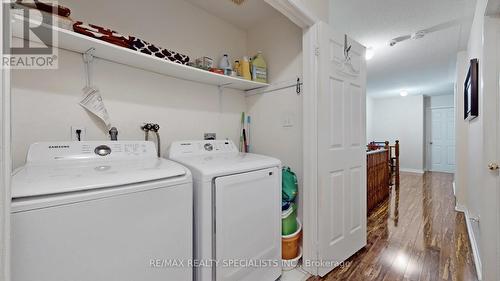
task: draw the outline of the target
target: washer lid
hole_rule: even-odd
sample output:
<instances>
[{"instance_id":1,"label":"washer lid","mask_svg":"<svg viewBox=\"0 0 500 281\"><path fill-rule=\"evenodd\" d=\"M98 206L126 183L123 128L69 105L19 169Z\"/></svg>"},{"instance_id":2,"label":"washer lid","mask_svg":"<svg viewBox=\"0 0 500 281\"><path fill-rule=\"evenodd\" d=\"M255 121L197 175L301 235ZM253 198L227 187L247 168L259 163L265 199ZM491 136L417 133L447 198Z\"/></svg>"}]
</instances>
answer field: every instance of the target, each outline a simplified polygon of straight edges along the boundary
<instances>
[{"instance_id":1,"label":"washer lid","mask_svg":"<svg viewBox=\"0 0 500 281\"><path fill-rule=\"evenodd\" d=\"M59 161L40 163L30 163L15 172L12 179L12 197L16 198L37 196L89 190L119 186L142 182L165 179L186 175L188 172L184 167L174 162L165 159L155 158L142 158L133 160L119 160L109 161L105 160L97 161L82 160L64 161Z\"/></svg>"}]
</instances>

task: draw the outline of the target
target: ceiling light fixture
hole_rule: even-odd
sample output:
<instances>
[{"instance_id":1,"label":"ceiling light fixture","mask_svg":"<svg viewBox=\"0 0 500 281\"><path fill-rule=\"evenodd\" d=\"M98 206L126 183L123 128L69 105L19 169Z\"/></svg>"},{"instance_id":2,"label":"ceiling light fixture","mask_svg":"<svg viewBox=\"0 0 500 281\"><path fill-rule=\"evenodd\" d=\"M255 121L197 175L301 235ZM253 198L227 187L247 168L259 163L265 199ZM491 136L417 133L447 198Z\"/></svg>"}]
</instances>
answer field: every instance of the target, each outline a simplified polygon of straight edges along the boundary
<instances>
[{"instance_id":1,"label":"ceiling light fixture","mask_svg":"<svg viewBox=\"0 0 500 281\"><path fill-rule=\"evenodd\" d=\"M402 90L400 93L400 96L404 97L408 96L408 92L406 90Z\"/></svg>"},{"instance_id":2,"label":"ceiling light fixture","mask_svg":"<svg viewBox=\"0 0 500 281\"><path fill-rule=\"evenodd\" d=\"M375 54L374 49L371 47L370 47L366 49L365 58L367 60L369 60L373 58Z\"/></svg>"}]
</instances>

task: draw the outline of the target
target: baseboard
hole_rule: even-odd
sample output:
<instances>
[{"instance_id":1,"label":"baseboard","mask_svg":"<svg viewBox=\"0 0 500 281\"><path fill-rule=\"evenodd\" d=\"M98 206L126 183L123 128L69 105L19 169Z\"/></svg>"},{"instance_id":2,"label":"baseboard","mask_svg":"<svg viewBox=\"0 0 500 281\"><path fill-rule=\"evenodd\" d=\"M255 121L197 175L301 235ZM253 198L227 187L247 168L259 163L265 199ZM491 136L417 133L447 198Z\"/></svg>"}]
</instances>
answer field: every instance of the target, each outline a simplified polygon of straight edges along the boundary
<instances>
[{"instance_id":1,"label":"baseboard","mask_svg":"<svg viewBox=\"0 0 500 281\"><path fill-rule=\"evenodd\" d=\"M479 255L479 248L472 228L470 215L467 208L465 206L459 205L458 204L455 206L455 210L459 212L463 212L464 213L469 239L471 245L473 256L475 266L478 280L482 280L482 266L481 259Z\"/></svg>"},{"instance_id":2,"label":"baseboard","mask_svg":"<svg viewBox=\"0 0 500 281\"><path fill-rule=\"evenodd\" d=\"M415 169L401 168L400 167L400 172L414 173L419 174L424 174L424 170Z\"/></svg>"}]
</instances>

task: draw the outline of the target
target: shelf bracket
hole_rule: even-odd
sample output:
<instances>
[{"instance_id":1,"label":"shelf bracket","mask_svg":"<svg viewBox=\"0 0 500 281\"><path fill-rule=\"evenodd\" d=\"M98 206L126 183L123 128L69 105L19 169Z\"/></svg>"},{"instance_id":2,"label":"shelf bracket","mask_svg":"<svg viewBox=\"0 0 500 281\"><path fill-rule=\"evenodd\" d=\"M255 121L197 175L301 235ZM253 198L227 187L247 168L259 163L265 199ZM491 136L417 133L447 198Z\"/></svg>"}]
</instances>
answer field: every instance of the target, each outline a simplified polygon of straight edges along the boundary
<instances>
[{"instance_id":1,"label":"shelf bracket","mask_svg":"<svg viewBox=\"0 0 500 281\"><path fill-rule=\"evenodd\" d=\"M91 64L92 64L94 60L94 56L95 48L92 47L83 53L83 59L85 66L86 86L86 87L90 87L92 86L91 75Z\"/></svg>"},{"instance_id":2,"label":"shelf bracket","mask_svg":"<svg viewBox=\"0 0 500 281\"><path fill-rule=\"evenodd\" d=\"M223 101L222 103L223 96L223 92L224 88L230 87L229 86L233 83L225 83L227 84L218 85L218 94L219 112L222 113L223 113Z\"/></svg>"},{"instance_id":3,"label":"shelf bracket","mask_svg":"<svg viewBox=\"0 0 500 281\"><path fill-rule=\"evenodd\" d=\"M231 85L233 84L231 83L225 83L227 84L218 85L219 90L221 90L230 86Z\"/></svg>"},{"instance_id":4,"label":"shelf bracket","mask_svg":"<svg viewBox=\"0 0 500 281\"><path fill-rule=\"evenodd\" d=\"M93 48L90 48L86 51L83 54L83 59L85 63L89 63L93 62L94 58L94 56L95 48L91 47Z\"/></svg>"}]
</instances>

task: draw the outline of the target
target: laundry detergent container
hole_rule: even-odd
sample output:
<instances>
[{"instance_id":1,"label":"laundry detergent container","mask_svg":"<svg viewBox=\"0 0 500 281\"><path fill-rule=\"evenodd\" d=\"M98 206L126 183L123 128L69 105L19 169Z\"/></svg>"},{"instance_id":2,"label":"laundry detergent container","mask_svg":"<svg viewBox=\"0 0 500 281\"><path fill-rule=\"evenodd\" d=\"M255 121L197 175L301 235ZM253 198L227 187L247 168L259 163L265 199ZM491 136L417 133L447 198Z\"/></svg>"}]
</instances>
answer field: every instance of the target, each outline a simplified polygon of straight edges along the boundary
<instances>
[{"instance_id":1,"label":"laundry detergent container","mask_svg":"<svg viewBox=\"0 0 500 281\"><path fill-rule=\"evenodd\" d=\"M295 232L289 235L282 235L282 259L285 260L289 260L294 259L298 256L299 256L300 245L300 241L302 233L302 227L301 223L297 219L298 228Z\"/></svg>"},{"instance_id":2,"label":"laundry detergent container","mask_svg":"<svg viewBox=\"0 0 500 281\"><path fill-rule=\"evenodd\" d=\"M284 208L287 208L284 210L282 210L282 235L288 235L292 234L296 232L298 228L297 219L297 208L295 204L293 203L287 203Z\"/></svg>"}]
</instances>

